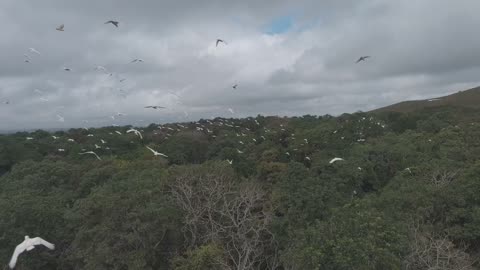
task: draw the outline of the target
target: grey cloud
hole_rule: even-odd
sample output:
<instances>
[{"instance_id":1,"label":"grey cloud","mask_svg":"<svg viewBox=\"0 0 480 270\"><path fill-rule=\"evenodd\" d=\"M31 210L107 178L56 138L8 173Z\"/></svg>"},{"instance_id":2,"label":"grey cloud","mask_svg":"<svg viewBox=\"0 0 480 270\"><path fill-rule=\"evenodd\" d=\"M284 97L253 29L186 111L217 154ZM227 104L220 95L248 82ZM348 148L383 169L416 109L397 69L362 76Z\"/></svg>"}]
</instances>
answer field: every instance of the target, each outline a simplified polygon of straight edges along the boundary
<instances>
[{"instance_id":1,"label":"grey cloud","mask_svg":"<svg viewBox=\"0 0 480 270\"><path fill-rule=\"evenodd\" d=\"M0 24L7 25L0 35L0 52L3 62L0 68L0 99L10 99L11 105L0 104L0 130L16 129L93 126L195 120L201 117L231 116L227 109L234 108L236 117L261 114L292 115L338 113L366 110L411 98L425 98L448 93L479 84L480 58L476 51L480 43L476 33L480 20L475 13L480 7L479 1L463 0L452 3L448 0L412 2L379 0L369 1L300 0L236 1L210 0L151 1L109 0L98 1L24 0L5 0L0 3ZM296 27L281 35L267 35L261 32L273 19L294 14ZM22 62L29 47L37 48L43 55L32 55L30 64ZM153 104L167 106L167 110L153 112L142 107ZM215 48L215 39L220 37L228 41L228 45ZM367 62L354 64L358 56L373 55ZM103 23L111 19L120 21L119 29ZM98 65L106 67L113 76L94 70ZM54 27L65 23L65 32L57 32ZM65 116L65 123L57 122L56 113ZM117 112L127 113L125 117L110 119ZM143 58L145 63L128 63L135 58ZM71 72L62 71L63 65L72 68ZM33 93L34 88L42 90L43 94ZM238 82L238 90L230 88Z\"/></svg>"}]
</instances>

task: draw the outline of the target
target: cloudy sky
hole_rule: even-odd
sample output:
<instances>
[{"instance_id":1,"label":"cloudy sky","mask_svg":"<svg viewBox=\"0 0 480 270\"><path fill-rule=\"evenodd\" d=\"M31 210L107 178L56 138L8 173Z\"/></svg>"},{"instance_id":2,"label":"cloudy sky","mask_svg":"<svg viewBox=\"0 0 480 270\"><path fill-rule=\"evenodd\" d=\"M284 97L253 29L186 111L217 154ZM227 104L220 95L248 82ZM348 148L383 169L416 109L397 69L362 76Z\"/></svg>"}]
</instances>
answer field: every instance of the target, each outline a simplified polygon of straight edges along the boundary
<instances>
[{"instance_id":1,"label":"cloudy sky","mask_svg":"<svg viewBox=\"0 0 480 270\"><path fill-rule=\"evenodd\" d=\"M228 109L233 108L235 117L270 115L339 114L345 112L365 111L405 100L431 98L480 85L480 37L478 33L480 25L480 0L431 0L409 1L371 0L244 0L240 1L218 0L109 0L87 1L53 0L0 0L0 60L0 130L120 125L127 124L140 125L233 115ZM354 64L360 55L372 55L366 62ZM148 105L166 106L163 110L144 109ZM229 44L214 46L217 38L224 39ZM103 23L109 20L120 21L119 27ZM129 63L136 58L144 59L144 63ZM65 25L64 32L54 30L61 24ZM105 67L108 71L96 70L97 65ZM29 48L35 48L41 55L30 52Z\"/></svg>"}]
</instances>

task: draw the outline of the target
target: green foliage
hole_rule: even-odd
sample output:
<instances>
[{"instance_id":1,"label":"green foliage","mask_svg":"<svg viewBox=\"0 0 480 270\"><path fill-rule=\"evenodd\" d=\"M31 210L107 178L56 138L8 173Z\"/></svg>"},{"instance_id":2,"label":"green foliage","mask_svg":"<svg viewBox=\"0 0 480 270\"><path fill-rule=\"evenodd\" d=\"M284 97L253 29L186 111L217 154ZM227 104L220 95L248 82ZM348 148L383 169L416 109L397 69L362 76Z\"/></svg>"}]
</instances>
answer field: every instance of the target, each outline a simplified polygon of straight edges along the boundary
<instances>
[{"instance_id":1,"label":"green foliage","mask_svg":"<svg viewBox=\"0 0 480 270\"><path fill-rule=\"evenodd\" d=\"M174 258L173 263L173 269L178 270L219 270L223 269L221 264L219 262L223 262L223 250L217 245L212 243L201 246L192 251L187 251L185 257L182 256Z\"/></svg>"},{"instance_id":2,"label":"green foliage","mask_svg":"<svg viewBox=\"0 0 480 270\"><path fill-rule=\"evenodd\" d=\"M26 235L42 237L56 244L55 252L40 247L19 256L18 269L277 269L410 269L426 265L418 249L441 240L448 244L441 254L453 255L457 264L474 262L480 253L480 111L444 107L427 109L409 113L355 113L338 116L266 117L204 120L194 123L151 125L142 130L143 139L125 131L131 127L108 127L97 129L73 129L52 134L41 130L0 136L0 260L8 262L14 248ZM85 151L94 151L102 158L101 162L91 155L78 155ZM168 158L152 155L147 146L165 154ZM342 157L343 161L328 163L333 157ZM247 253L234 255L235 248Z\"/></svg>"},{"instance_id":3,"label":"green foliage","mask_svg":"<svg viewBox=\"0 0 480 270\"><path fill-rule=\"evenodd\" d=\"M344 207L335 209L328 219L310 226L304 230L296 233L292 247L284 256L285 264L297 269L401 269L401 255L406 246L406 240L402 232L380 212L373 209L365 209L358 205L347 205Z\"/></svg>"}]
</instances>

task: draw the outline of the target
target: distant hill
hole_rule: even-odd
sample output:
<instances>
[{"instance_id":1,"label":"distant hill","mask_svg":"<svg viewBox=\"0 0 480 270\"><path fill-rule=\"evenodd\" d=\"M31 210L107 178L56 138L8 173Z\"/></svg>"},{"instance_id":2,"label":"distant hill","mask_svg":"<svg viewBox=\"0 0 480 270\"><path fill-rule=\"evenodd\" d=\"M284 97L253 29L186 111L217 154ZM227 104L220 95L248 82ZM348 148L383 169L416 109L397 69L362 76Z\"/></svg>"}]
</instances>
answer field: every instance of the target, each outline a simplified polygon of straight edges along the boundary
<instances>
[{"instance_id":1,"label":"distant hill","mask_svg":"<svg viewBox=\"0 0 480 270\"><path fill-rule=\"evenodd\" d=\"M385 112L389 111L398 112L411 112L428 108L444 106L451 106L458 107L473 108L480 109L480 87L476 87L468 90L458 92L447 96L423 100L406 101L373 110L370 112Z\"/></svg>"}]
</instances>

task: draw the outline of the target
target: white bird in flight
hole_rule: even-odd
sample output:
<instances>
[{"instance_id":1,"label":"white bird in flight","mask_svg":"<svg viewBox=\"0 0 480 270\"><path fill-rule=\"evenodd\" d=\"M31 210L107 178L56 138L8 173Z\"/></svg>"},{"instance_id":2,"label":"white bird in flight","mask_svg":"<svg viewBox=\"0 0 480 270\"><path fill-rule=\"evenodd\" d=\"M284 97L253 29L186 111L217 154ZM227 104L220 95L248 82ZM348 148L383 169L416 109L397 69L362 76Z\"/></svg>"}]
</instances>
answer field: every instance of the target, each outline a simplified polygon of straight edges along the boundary
<instances>
[{"instance_id":1,"label":"white bird in flight","mask_svg":"<svg viewBox=\"0 0 480 270\"><path fill-rule=\"evenodd\" d=\"M51 250L55 250L55 245L46 241L43 239L39 237L31 238L28 237L30 236L25 236L25 240L23 242L16 246L16 247L9 263L9 267L12 269L15 268L16 263L19 255L25 251L30 251L35 248L35 246L39 245L43 245Z\"/></svg>"},{"instance_id":2,"label":"white bird in flight","mask_svg":"<svg viewBox=\"0 0 480 270\"><path fill-rule=\"evenodd\" d=\"M96 70L100 70L104 72L104 73L108 73L106 68L102 66L98 66L94 69Z\"/></svg>"},{"instance_id":3,"label":"white bird in flight","mask_svg":"<svg viewBox=\"0 0 480 270\"><path fill-rule=\"evenodd\" d=\"M92 151L87 151L89 152L78 153L81 155L90 154L91 155L95 155L98 160L102 160L96 153Z\"/></svg>"},{"instance_id":4,"label":"white bird in flight","mask_svg":"<svg viewBox=\"0 0 480 270\"><path fill-rule=\"evenodd\" d=\"M232 108L228 108L228 111L233 114L235 114L234 110Z\"/></svg>"},{"instance_id":5,"label":"white bird in flight","mask_svg":"<svg viewBox=\"0 0 480 270\"><path fill-rule=\"evenodd\" d=\"M226 159L228 160L226 160L231 166L233 164L233 160Z\"/></svg>"},{"instance_id":6,"label":"white bird in flight","mask_svg":"<svg viewBox=\"0 0 480 270\"><path fill-rule=\"evenodd\" d=\"M39 51L34 48L29 48L29 51L38 55L41 55Z\"/></svg>"},{"instance_id":7,"label":"white bird in flight","mask_svg":"<svg viewBox=\"0 0 480 270\"><path fill-rule=\"evenodd\" d=\"M58 115L56 115L59 122L64 122L65 121L64 117L61 116L57 114Z\"/></svg>"},{"instance_id":8,"label":"white bird in flight","mask_svg":"<svg viewBox=\"0 0 480 270\"><path fill-rule=\"evenodd\" d=\"M142 139L143 139L143 136L142 135L138 130L134 129L129 129L131 130L127 130L126 133L130 133L133 132Z\"/></svg>"},{"instance_id":9,"label":"white bird in flight","mask_svg":"<svg viewBox=\"0 0 480 270\"><path fill-rule=\"evenodd\" d=\"M168 158L168 156L162 153L158 152L151 148L147 146L146 147L147 149L151 151L154 155L155 156L162 156L166 158Z\"/></svg>"},{"instance_id":10,"label":"white bird in flight","mask_svg":"<svg viewBox=\"0 0 480 270\"><path fill-rule=\"evenodd\" d=\"M345 159L336 157L332 159L329 163L331 164L337 161L342 161Z\"/></svg>"}]
</instances>

